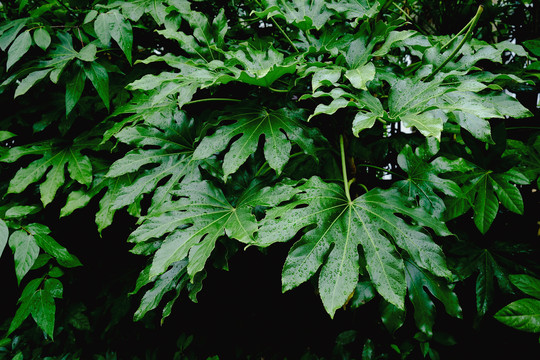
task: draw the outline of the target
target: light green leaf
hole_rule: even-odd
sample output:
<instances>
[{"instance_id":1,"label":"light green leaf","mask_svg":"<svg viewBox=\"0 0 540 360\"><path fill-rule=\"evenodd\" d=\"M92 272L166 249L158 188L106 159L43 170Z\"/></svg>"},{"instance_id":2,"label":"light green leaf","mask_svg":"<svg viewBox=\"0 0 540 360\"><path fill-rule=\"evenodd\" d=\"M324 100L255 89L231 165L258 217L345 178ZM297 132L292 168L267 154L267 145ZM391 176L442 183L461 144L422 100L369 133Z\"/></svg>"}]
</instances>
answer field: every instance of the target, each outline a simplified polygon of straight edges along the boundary
<instances>
[{"instance_id":1,"label":"light green leaf","mask_svg":"<svg viewBox=\"0 0 540 360\"><path fill-rule=\"evenodd\" d=\"M377 121L378 116L373 114L374 113L366 113L360 112L355 115L355 117L353 120L352 126L353 134L357 137L361 130L372 128L375 123L376 119Z\"/></svg>"},{"instance_id":2,"label":"light green leaf","mask_svg":"<svg viewBox=\"0 0 540 360\"><path fill-rule=\"evenodd\" d=\"M322 68L314 67L311 71L308 68L307 72L313 71L312 84L312 91L315 92L320 86L327 85L336 85L337 81L341 78L341 69L339 68L324 67Z\"/></svg>"},{"instance_id":3,"label":"light green leaf","mask_svg":"<svg viewBox=\"0 0 540 360\"><path fill-rule=\"evenodd\" d=\"M537 297L535 298L540 299L540 280L536 278L529 275L524 274L512 275L509 276L511 283L524 293L530 296Z\"/></svg>"},{"instance_id":4,"label":"light green leaf","mask_svg":"<svg viewBox=\"0 0 540 360\"><path fill-rule=\"evenodd\" d=\"M2 141L2 142L16 136L16 135L8 131L0 131L0 141Z\"/></svg>"},{"instance_id":5,"label":"light green leaf","mask_svg":"<svg viewBox=\"0 0 540 360\"><path fill-rule=\"evenodd\" d=\"M367 90L366 83L373 80L375 76L376 71L375 67L372 62L355 69L348 70L345 72L345 76L355 88L363 90Z\"/></svg>"},{"instance_id":6,"label":"light green leaf","mask_svg":"<svg viewBox=\"0 0 540 360\"><path fill-rule=\"evenodd\" d=\"M319 30L326 24L332 14L331 12L326 9L326 2L323 0L265 0L263 3L265 10L254 13L261 18L267 18L275 17L285 19L288 23L296 26L301 30L306 31L313 28Z\"/></svg>"},{"instance_id":7,"label":"light green leaf","mask_svg":"<svg viewBox=\"0 0 540 360\"><path fill-rule=\"evenodd\" d=\"M92 62L96 60L96 55L97 49L95 45L91 43L83 47L79 52L77 56L77 58L83 61L88 62Z\"/></svg>"},{"instance_id":8,"label":"light green leaf","mask_svg":"<svg viewBox=\"0 0 540 360\"><path fill-rule=\"evenodd\" d=\"M29 31L25 31L19 35L11 45L8 51L8 57L6 65L7 70L20 59L23 55L27 53L30 48L32 44L32 39Z\"/></svg>"},{"instance_id":9,"label":"light green leaf","mask_svg":"<svg viewBox=\"0 0 540 360\"><path fill-rule=\"evenodd\" d=\"M9 230L5 222L1 219L0 220L0 259L1 257L4 249L8 241L9 235Z\"/></svg>"},{"instance_id":10,"label":"light green leaf","mask_svg":"<svg viewBox=\"0 0 540 360\"><path fill-rule=\"evenodd\" d=\"M30 18L26 17L28 18L24 18L13 20L4 25L1 33L0 34L0 50L5 51L8 47L15 39L19 33L24 27Z\"/></svg>"},{"instance_id":11,"label":"light green leaf","mask_svg":"<svg viewBox=\"0 0 540 360\"><path fill-rule=\"evenodd\" d=\"M377 14L381 5L381 3L377 0L373 1L367 0L332 0L332 2L325 5L330 9L334 10L338 15L344 15L348 19L354 19L357 21L366 18L371 18Z\"/></svg>"},{"instance_id":12,"label":"light green leaf","mask_svg":"<svg viewBox=\"0 0 540 360\"><path fill-rule=\"evenodd\" d=\"M518 300L508 305L499 311L494 315L495 319L518 330L530 332L540 332L540 300L527 298Z\"/></svg>"},{"instance_id":13,"label":"light green leaf","mask_svg":"<svg viewBox=\"0 0 540 360\"><path fill-rule=\"evenodd\" d=\"M106 107L109 111L109 83L108 72L103 66L96 62L91 62L84 65L84 71L87 77L92 83Z\"/></svg>"},{"instance_id":14,"label":"light green leaf","mask_svg":"<svg viewBox=\"0 0 540 360\"><path fill-rule=\"evenodd\" d=\"M445 231L440 224L434 223L428 214L418 209L411 212L404 207L397 192L383 192L373 190L349 203L342 188L338 185L325 183L317 178L313 178L297 188L297 194L290 203L270 209L261 224L256 243L261 246L267 246L275 242L284 242L296 236L299 231L313 224L318 226L306 232L291 248L283 269L282 279L284 291L291 289L306 281L315 274L322 265L322 269L319 278L319 291L326 310L332 316L347 300L358 282L359 266L358 245L362 245L369 275L377 290L386 300L402 309L406 288L404 266L395 246L381 230L393 238L397 246L410 253L415 261L421 261L420 266L438 274L448 274L441 250L431 239L418 228L407 224L393 213L405 213L418 220L429 221L441 231Z\"/></svg>"},{"instance_id":15,"label":"light green leaf","mask_svg":"<svg viewBox=\"0 0 540 360\"><path fill-rule=\"evenodd\" d=\"M8 219L21 218L27 215L37 213L40 209L40 207L34 205L32 206L13 206L8 209L5 214L5 218Z\"/></svg>"},{"instance_id":16,"label":"light green leaf","mask_svg":"<svg viewBox=\"0 0 540 360\"><path fill-rule=\"evenodd\" d=\"M30 269L36 260L39 254L39 247L33 236L32 236L23 230L14 231L9 238L9 245L14 254L15 270L19 285L23 278Z\"/></svg>"},{"instance_id":17,"label":"light green leaf","mask_svg":"<svg viewBox=\"0 0 540 360\"><path fill-rule=\"evenodd\" d=\"M21 80L15 91L14 98L24 94L33 86L38 82L48 75L52 70L50 69L46 69L44 70L40 70L32 72L26 77Z\"/></svg>"},{"instance_id":18,"label":"light green leaf","mask_svg":"<svg viewBox=\"0 0 540 360\"><path fill-rule=\"evenodd\" d=\"M231 112L221 116L218 121L225 122L235 121L231 124L219 126L214 134L204 137L196 149L193 155L195 159L205 159L226 149L233 138L238 135L242 135L232 143L223 160L224 178L237 171L247 158L257 150L260 136L264 136L265 140L264 147L264 155L270 166L279 174L289 159L292 143L296 144L307 154L314 156L315 152L314 139L318 138L318 133L302 124L304 117L303 110L284 108L270 111L259 106L234 107Z\"/></svg>"}]
</instances>

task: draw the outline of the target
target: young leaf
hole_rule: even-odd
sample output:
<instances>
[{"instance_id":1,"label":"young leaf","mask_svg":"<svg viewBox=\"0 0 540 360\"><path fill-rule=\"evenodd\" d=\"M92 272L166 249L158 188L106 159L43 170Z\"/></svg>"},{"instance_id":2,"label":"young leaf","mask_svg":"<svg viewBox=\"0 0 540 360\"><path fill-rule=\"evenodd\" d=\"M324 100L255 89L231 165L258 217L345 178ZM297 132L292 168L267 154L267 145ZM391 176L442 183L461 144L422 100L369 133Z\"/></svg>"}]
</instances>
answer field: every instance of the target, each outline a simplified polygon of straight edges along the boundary
<instances>
[{"instance_id":1,"label":"young leaf","mask_svg":"<svg viewBox=\"0 0 540 360\"><path fill-rule=\"evenodd\" d=\"M260 136L264 136L265 140L264 147L264 155L270 166L279 174L289 159L292 146L291 142L295 143L307 154L315 156L315 149L314 140L319 137L318 133L302 124L304 118L302 110L284 108L270 111L259 106L232 107L230 112L220 117L219 122L235 121L231 124L220 126L213 135L205 136L194 152L194 159L205 159L226 149L230 141L237 136L242 135L232 143L223 160L223 169L225 178L237 171L247 158L257 150Z\"/></svg>"},{"instance_id":2,"label":"young leaf","mask_svg":"<svg viewBox=\"0 0 540 360\"><path fill-rule=\"evenodd\" d=\"M305 233L297 243L291 248L283 269L283 291L291 289L308 280L323 265L319 278L319 291L326 310L332 317L338 308L344 304L354 289L358 280L359 268L358 245L362 245L369 275L379 293L389 302L402 309L406 288L403 260L399 256L397 247L389 240L390 236L398 246L409 253L419 266L438 276L449 277L450 273L446 266L441 249L425 234L418 227L408 224L394 213L405 213L421 223L428 224L442 233L449 234L442 224L435 221L426 213L418 209L412 210L404 207L397 192L385 192L373 190L349 202L340 186L323 182L315 177L296 189L297 193L292 202L269 210L261 225L256 244L262 246L267 246L275 242L287 241L292 238L301 230L311 225L317 225L317 227Z\"/></svg>"}]
</instances>

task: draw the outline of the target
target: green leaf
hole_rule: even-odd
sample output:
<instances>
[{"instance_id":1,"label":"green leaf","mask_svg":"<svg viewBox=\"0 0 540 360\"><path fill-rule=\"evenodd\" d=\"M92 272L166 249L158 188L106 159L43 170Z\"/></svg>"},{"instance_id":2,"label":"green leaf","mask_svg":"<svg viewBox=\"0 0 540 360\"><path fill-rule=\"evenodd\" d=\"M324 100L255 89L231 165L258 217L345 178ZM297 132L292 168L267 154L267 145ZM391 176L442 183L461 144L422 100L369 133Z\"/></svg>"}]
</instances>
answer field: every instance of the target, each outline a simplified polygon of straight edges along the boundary
<instances>
[{"instance_id":1,"label":"green leaf","mask_svg":"<svg viewBox=\"0 0 540 360\"><path fill-rule=\"evenodd\" d=\"M531 39L533 40L529 40L523 41L523 45L535 56L540 57L540 39Z\"/></svg>"},{"instance_id":2,"label":"green leaf","mask_svg":"<svg viewBox=\"0 0 540 360\"><path fill-rule=\"evenodd\" d=\"M0 259L1 257L4 249L8 241L9 235L9 230L5 222L1 219L0 220Z\"/></svg>"},{"instance_id":3,"label":"green leaf","mask_svg":"<svg viewBox=\"0 0 540 360\"><path fill-rule=\"evenodd\" d=\"M415 127L426 137L431 136L440 138L443 126L443 118L433 110L431 110L430 101L435 100L452 89L441 85L441 80L434 80L430 82L423 82L415 79L405 78L398 81L392 86L389 97L389 115L396 120L400 120L408 127Z\"/></svg>"},{"instance_id":4,"label":"green leaf","mask_svg":"<svg viewBox=\"0 0 540 360\"><path fill-rule=\"evenodd\" d=\"M187 261L178 261L166 272L158 277L155 281L153 288L147 291L141 300L140 305L134 315L134 320L137 321L143 318L146 313L156 308L159 304L166 293L172 290L176 290L178 293L188 283L188 277L185 276L186 274ZM143 271L138 281L143 281L147 274Z\"/></svg>"},{"instance_id":5,"label":"green leaf","mask_svg":"<svg viewBox=\"0 0 540 360\"><path fill-rule=\"evenodd\" d=\"M405 261L405 268L409 298L413 304L415 321L418 328L430 338L433 334L433 326L435 322L435 313L436 315L435 305L432 301L426 290L443 303L448 314L461 319L462 310L459 304L456 294L450 289L446 283L423 270L413 263L409 261Z\"/></svg>"},{"instance_id":6,"label":"green leaf","mask_svg":"<svg viewBox=\"0 0 540 360\"><path fill-rule=\"evenodd\" d=\"M14 231L9 238L9 245L14 254L15 271L19 285L23 278L30 269L38 257L39 251L39 247L34 237L23 230Z\"/></svg>"},{"instance_id":7,"label":"green leaf","mask_svg":"<svg viewBox=\"0 0 540 360\"><path fill-rule=\"evenodd\" d=\"M270 18L275 17L285 19L289 24L293 24L303 31L314 29L320 30L324 26L331 16L332 14L326 7L326 2L323 0L294 0L290 1L284 0L264 0L263 3L265 10L254 13L261 18Z\"/></svg>"},{"instance_id":8,"label":"green leaf","mask_svg":"<svg viewBox=\"0 0 540 360\"><path fill-rule=\"evenodd\" d=\"M422 160L418 155L413 153L412 148L407 144L400 153L397 160L400 167L407 173L408 177L406 180L398 181L394 182L393 187L395 187L411 199L417 199L420 206L437 217L441 216L446 207L443 200L437 195L435 191L441 192L452 197L462 197L463 195L459 186L451 180L442 178L438 175L445 172L444 168L437 167L437 164L447 160L442 158L434 160L433 163L428 163Z\"/></svg>"},{"instance_id":9,"label":"green leaf","mask_svg":"<svg viewBox=\"0 0 540 360\"><path fill-rule=\"evenodd\" d=\"M132 63L132 55L131 53L133 40L132 27L130 21L123 16L118 10L112 10L108 12L100 14L96 19L94 23L94 29L101 42L105 45L109 44L111 37L115 40L124 53L129 62Z\"/></svg>"},{"instance_id":10,"label":"green leaf","mask_svg":"<svg viewBox=\"0 0 540 360\"><path fill-rule=\"evenodd\" d=\"M24 94L33 86L38 82L48 75L52 70L50 69L46 69L44 70L40 70L32 72L26 77L21 80L15 91L14 98Z\"/></svg>"},{"instance_id":11,"label":"green leaf","mask_svg":"<svg viewBox=\"0 0 540 360\"><path fill-rule=\"evenodd\" d=\"M219 122L226 122L235 121L231 124L219 126L214 134L204 137L196 149L193 155L195 159L205 159L226 149L233 138L242 135L237 139L233 141L223 160L223 168L225 180L230 174L235 173L241 165L245 163L249 156L257 150L260 136L265 138L264 149L264 155L270 167L279 174L289 159L292 143L296 144L307 154L315 156L315 148L314 139L318 138L318 133L302 124L304 117L303 110L284 108L270 111L259 106L232 107L230 112L219 117Z\"/></svg>"},{"instance_id":12,"label":"green leaf","mask_svg":"<svg viewBox=\"0 0 540 360\"><path fill-rule=\"evenodd\" d=\"M8 131L0 131L0 141L2 141L2 142L16 136L16 135Z\"/></svg>"},{"instance_id":13,"label":"green leaf","mask_svg":"<svg viewBox=\"0 0 540 360\"><path fill-rule=\"evenodd\" d=\"M257 230L257 221L252 211L255 206L260 205L270 206L276 204L287 195L287 188L280 188L279 192L261 188L254 183L243 192L235 206L231 205L222 192L210 183L197 181L182 186L180 190L175 190L174 195L181 198L167 205L168 210L156 217L150 217L135 231L131 234L128 240L138 244L168 234L160 248L154 255L149 274L151 278L162 273L173 263L188 257L189 261L187 268L188 273L192 279L196 274L202 270L207 259L219 238L226 235L230 238L249 244L254 243L254 234Z\"/></svg>"},{"instance_id":14,"label":"green leaf","mask_svg":"<svg viewBox=\"0 0 540 360\"><path fill-rule=\"evenodd\" d=\"M42 67L47 68L53 68L53 69L50 75L50 78L53 83L58 83L60 76L64 69L71 61L79 56L79 53L74 49L71 36L67 33L59 32L56 34L61 43L55 44L52 49L48 52L49 59L42 62Z\"/></svg>"},{"instance_id":15,"label":"green leaf","mask_svg":"<svg viewBox=\"0 0 540 360\"><path fill-rule=\"evenodd\" d=\"M16 38L19 33L24 27L30 18L22 18L20 19L12 20L6 24L2 27L2 31L0 34L0 50L5 51L9 46Z\"/></svg>"},{"instance_id":16,"label":"green leaf","mask_svg":"<svg viewBox=\"0 0 540 360\"><path fill-rule=\"evenodd\" d=\"M11 45L8 51L8 57L6 65L7 70L20 59L23 55L27 53L30 48L32 44L32 39L29 31L25 31L19 35Z\"/></svg>"},{"instance_id":17,"label":"green leaf","mask_svg":"<svg viewBox=\"0 0 540 360\"><path fill-rule=\"evenodd\" d=\"M41 195L41 199L44 206L48 205L54 198L58 189L64 184L65 180L64 174L66 165L71 178L84 185L90 184L92 180L91 165L90 161L87 156L80 154L82 150L96 145L96 140L87 138L89 134L84 134L75 139L70 147L66 147L58 146L54 141L50 141L11 148L4 153L0 155L0 162L12 162L26 155L40 155L41 157L31 163L25 168L20 168L11 180L9 184L8 193L20 193L26 189L29 185L40 180L47 173L46 180L39 185Z\"/></svg>"},{"instance_id":18,"label":"green leaf","mask_svg":"<svg viewBox=\"0 0 540 360\"><path fill-rule=\"evenodd\" d=\"M376 71L375 67L372 62L355 69L348 70L345 72L345 76L355 88L363 90L367 90L366 83L373 80L375 76Z\"/></svg>"},{"instance_id":19,"label":"green leaf","mask_svg":"<svg viewBox=\"0 0 540 360\"><path fill-rule=\"evenodd\" d=\"M282 242L291 239L302 229L316 224L317 227L307 231L291 249L284 266L282 277L284 291L291 289L308 280L322 267L319 277L319 291L326 310L332 317L338 308L344 304L354 289L358 280L359 262L358 245L362 245L369 275L377 290L387 301L402 309L406 287L403 261L398 254L398 248L389 240L390 236L398 247L408 252L418 265L439 276L450 276L441 249L425 234L417 227L406 223L394 213L404 213L425 224L429 223L443 233L447 230L420 209L407 209L397 192L372 190L349 203L342 188L334 184L325 183L315 177L296 189L297 194L290 203L268 210L258 233L257 244L261 246L267 246L275 242Z\"/></svg>"},{"instance_id":20,"label":"green leaf","mask_svg":"<svg viewBox=\"0 0 540 360\"><path fill-rule=\"evenodd\" d=\"M354 19L357 21L361 19L374 17L378 12L381 5L380 1L358 0L332 0L332 2L326 4L327 8L334 10L337 14L345 16L346 19Z\"/></svg>"},{"instance_id":21,"label":"green leaf","mask_svg":"<svg viewBox=\"0 0 540 360\"><path fill-rule=\"evenodd\" d=\"M522 331L533 332L540 332L540 300L526 298L518 300L508 305L499 311L494 315L495 319L509 326Z\"/></svg>"},{"instance_id":22,"label":"green leaf","mask_svg":"<svg viewBox=\"0 0 540 360\"><path fill-rule=\"evenodd\" d=\"M75 256L70 254L65 247L62 246L58 243L51 237L48 235L49 229L40 224L34 224L27 225L28 232L29 230L38 246L51 256L55 257L59 264L65 267L73 267L82 266L79 260Z\"/></svg>"},{"instance_id":23,"label":"green leaf","mask_svg":"<svg viewBox=\"0 0 540 360\"><path fill-rule=\"evenodd\" d=\"M198 165L204 166L204 162L192 158L194 140L196 136L196 129L192 120L187 119L184 113L177 110L172 114L173 118L165 119L159 119L160 122L152 125L146 124L125 128L116 135L119 141L138 147L131 151L111 165L106 177L113 178L137 172L131 184L120 189L114 198L113 209L118 209L141 201L144 194L153 193L151 205L149 211L150 213L158 209L170 196L171 189L181 181L187 182L193 179L198 179Z\"/></svg>"},{"instance_id":24,"label":"green leaf","mask_svg":"<svg viewBox=\"0 0 540 360\"><path fill-rule=\"evenodd\" d=\"M88 62L92 62L96 60L96 55L97 49L95 45L91 43L83 47L79 52L77 56L77 58L83 61Z\"/></svg>"},{"instance_id":25,"label":"green leaf","mask_svg":"<svg viewBox=\"0 0 540 360\"><path fill-rule=\"evenodd\" d=\"M91 62L84 65L84 71L87 77L91 82L97 91L100 97L108 110L109 110L109 79L107 70L103 66L96 62Z\"/></svg>"},{"instance_id":26,"label":"green leaf","mask_svg":"<svg viewBox=\"0 0 540 360\"><path fill-rule=\"evenodd\" d=\"M52 339L54 338L54 334L55 314L56 308L52 294L43 289L36 291L32 298L31 314L38 326Z\"/></svg>"},{"instance_id":27,"label":"green leaf","mask_svg":"<svg viewBox=\"0 0 540 360\"><path fill-rule=\"evenodd\" d=\"M79 100L83 92L86 78L85 72L83 70L80 66L76 66L74 75L66 84L65 102L66 106L66 116L69 115Z\"/></svg>"},{"instance_id":28,"label":"green leaf","mask_svg":"<svg viewBox=\"0 0 540 360\"><path fill-rule=\"evenodd\" d=\"M530 296L537 297L535 298L540 299L540 280L531 276L524 274L518 275L511 275L509 276L511 283L524 293Z\"/></svg>"}]
</instances>

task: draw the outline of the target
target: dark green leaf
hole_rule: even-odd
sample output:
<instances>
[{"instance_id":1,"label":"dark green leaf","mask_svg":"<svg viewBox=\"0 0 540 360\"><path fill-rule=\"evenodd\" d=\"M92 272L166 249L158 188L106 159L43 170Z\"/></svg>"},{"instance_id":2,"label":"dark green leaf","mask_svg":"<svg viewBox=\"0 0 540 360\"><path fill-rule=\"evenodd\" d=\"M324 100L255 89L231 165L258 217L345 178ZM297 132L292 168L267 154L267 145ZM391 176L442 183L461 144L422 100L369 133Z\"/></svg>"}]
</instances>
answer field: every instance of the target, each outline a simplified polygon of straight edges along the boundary
<instances>
[{"instance_id":1,"label":"dark green leaf","mask_svg":"<svg viewBox=\"0 0 540 360\"><path fill-rule=\"evenodd\" d=\"M535 298L540 299L540 280L531 276L524 274L518 275L511 275L509 276L511 283L524 293L530 296L537 297Z\"/></svg>"},{"instance_id":2,"label":"dark green leaf","mask_svg":"<svg viewBox=\"0 0 540 360\"><path fill-rule=\"evenodd\" d=\"M52 294L43 288L42 290L39 290L33 295L31 307L31 314L34 319L39 327L52 339L54 338L54 332L55 316L56 308Z\"/></svg>"},{"instance_id":3,"label":"dark green leaf","mask_svg":"<svg viewBox=\"0 0 540 360\"><path fill-rule=\"evenodd\" d=\"M89 64L85 64L84 69L86 76L91 82L97 91L100 97L108 110L109 108L109 79L107 70L103 66L96 62L90 62Z\"/></svg>"}]
</instances>

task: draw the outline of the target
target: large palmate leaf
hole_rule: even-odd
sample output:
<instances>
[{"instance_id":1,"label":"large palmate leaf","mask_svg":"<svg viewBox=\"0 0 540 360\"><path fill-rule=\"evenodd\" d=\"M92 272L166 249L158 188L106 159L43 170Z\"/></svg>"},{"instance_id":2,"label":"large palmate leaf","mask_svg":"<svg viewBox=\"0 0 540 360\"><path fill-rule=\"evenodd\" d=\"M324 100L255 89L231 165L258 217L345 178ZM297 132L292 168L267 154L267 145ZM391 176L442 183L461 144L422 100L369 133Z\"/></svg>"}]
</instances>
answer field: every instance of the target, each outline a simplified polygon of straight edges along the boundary
<instances>
[{"instance_id":1,"label":"large palmate leaf","mask_svg":"<svg viewBox=\"0 0 540 360\"><path fill-rule=\"evenodd\" d=\"M273 169L279 174L289 159L293 143L297 145L307 154L315 156L315 140L320 137L319 133L303 124L304 120L304 112L299 109L282 108L277 110L271 110L258 106L232 107L231 111L219 117L219 123L235 121L233 123L219 126L213 135L204 137L194 152L194 159L204 159L222 151L233 141L223 159L223 169L225 178L238 170L241 165L245 163L248 157L257 151L260 137L264 136L265 141L263 150L265 158Z\"/></svg>"},{"instance_id":2,"label":"large palmate leaf","mask_svg":"<svg viewBox=\"0 0 540 360\"><path fill-rule=\"evenodd\" d=\"M152 264L149 270L149 277L152 278L163 273L175 262L188 258L187 273L192 278L203 269L204 265L214 248L217 240L224 236L249 244L254 243L254 234L257 230L257 221L252 211L257 206L272 206L292 196L290 187L283 186L272 189L268 188L263 189L255 183L245 190L233 206L225 197L222 191L207 181L196 181L181 186L179 190L173 191L174 196L180 198L163 206L168 210L156 216L147 218L130 236L128 240L137 244L135 248L144 248L146 243L167 235L153 257Z\"/></svg>"},{"instance_id":3,"label":"large palmate leaf","mask_svg":"<svg viewBox=\"0 0 540 360\"><path fill-rule=\"evenodd\" d=\"M140 202L145 194L153 193L149 212L157 211L163 203L170 198L170 190L176 186L180 181L187 181L198 176L198 166L204 162L192 158L195 134L193 120L187 119L184 113L177 110L171 119L160 117L154 118L155 122L148 124L141 124L123 129L115 135L118 141L137 147L112 164L105 177L115 179L128 174L138 173L130 184L119 190L112 205L112 209L118 209ZM113 191L110 186L108 190Z\"/></svg>"},{"instance_id":4,"label":"large palmate leaf","mask_svg":"<svg viewBox=\"0 0 540 360\"><path fill-rule=\"evenodd\" d=\"M387 191L373 190L349 202L342 187L314 177L296 188L297 193L289 203L269 210L262 221L256 243L262 247L277 242L287 241L303 230L309 229L291 249L283 269L283 291L289 290L308 280L322 267L319 277L319 292L326 310L332 317L338 308L344 304L355 289L360 271L358 245L362 246L368 273L378 292L389 302L403 310L406 285L403 260L399 253L401 249L408 253L417 265L437 276L447 277L451 275L447 267L441 250L419 226L408 223L395 214L405 214L421 225L432 227L441 234L449 234L444 225L419 208L413 209L404 206L406 202L397 191Z\"/></svg>"},{"instance_id":5,"label":"large palmate leaf","mask_svg":"<svg viewBox=\"0 0 540 360\"><path fill-rule=\"evenodd\" d=\"M80 152L86 149L96 147L98 143L97 139L84 134L74 140L72 144L67 144L57 141L49 141L9 148L10 149L3 148L0 153L0 162L12 163L25 156L36 155L41 156L32 162L26 167L20 168L10 182L7 193L22 193L30 184L40 181L46 174L46 179L39 185L39 189L41 196L41 200L44 206L48 205L55 197L57 191L65 182L65 169L67 168L69 174L72 179L83 185L89 186L92 181L92 165L89 157Z\"/></svg>"},{"instance_id":6,"label":"large palmate leaf","mask_svg":"<svg viewBox=\"0 0 540 360\"><path fill-rule=\"evenodd\" d=\"M379 9L381 5L381 2L377 0L373 1L367 0L333 0L332 2L326 5L329 9L335 10L337 14L342 14L348 19L357 19L370 18L377 14Z\"/></svg>"},{"instance_id":7,"label":"large palmate leaf","mask_svg":"<svg viewBox=\"0 0 540 360\"><path fill-rule=\"evenodd\" d=\"M459 197L463 196L461 190L457 184L450 180L439 177L440 174L451 171L466 170L470 169L458 161L453 162L445 158L440 157L429 163L422 159L417 148L416 154L413 152L411 147L407 145L403 149L398 156L398 163L408 176L407 180L397 181L392 185L412 199L418 199L418 203L422 208L436 216L440 216L444 211L446 207L444 201L437 195L435 191L441 192L452 197Z\"/></svg>"}]
</instances>

